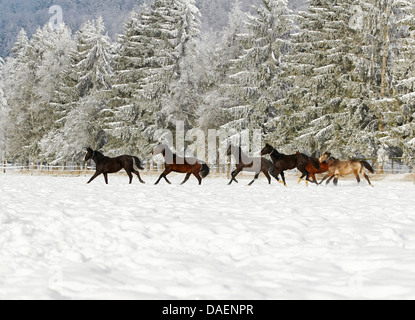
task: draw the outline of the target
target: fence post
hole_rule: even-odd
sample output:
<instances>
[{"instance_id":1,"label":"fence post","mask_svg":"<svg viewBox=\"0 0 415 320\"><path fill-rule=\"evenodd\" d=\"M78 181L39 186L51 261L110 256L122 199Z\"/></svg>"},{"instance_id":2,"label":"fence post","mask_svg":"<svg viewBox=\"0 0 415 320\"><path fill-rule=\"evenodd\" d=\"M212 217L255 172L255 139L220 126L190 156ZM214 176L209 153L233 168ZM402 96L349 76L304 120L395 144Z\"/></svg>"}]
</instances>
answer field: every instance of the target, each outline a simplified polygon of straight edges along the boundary
<instances>
[{"instance_id":1,"label":"fence post","mask_svg":"<svg viewBox=\"0 0 415 320\"><path fill-rule=\"evenodd\" d=\"M6 162L7 164L6 160L3 160L3 172L5 175L6 171Z\"/></svg>"}]
</instances>

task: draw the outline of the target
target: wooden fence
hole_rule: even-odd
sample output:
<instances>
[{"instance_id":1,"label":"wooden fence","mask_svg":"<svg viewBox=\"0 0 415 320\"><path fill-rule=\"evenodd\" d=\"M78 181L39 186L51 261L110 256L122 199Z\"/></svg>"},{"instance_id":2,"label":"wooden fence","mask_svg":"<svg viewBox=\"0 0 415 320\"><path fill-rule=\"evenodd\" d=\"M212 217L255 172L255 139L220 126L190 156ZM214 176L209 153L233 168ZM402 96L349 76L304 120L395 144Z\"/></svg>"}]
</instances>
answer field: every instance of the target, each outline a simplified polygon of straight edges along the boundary
<instances>
[{"instance_id":1,"label":"wooden fence","mask_svg":"<svg viewBox=\"0 0 415 320\"><path fill-rule=\"evenodd\" d=\"M47 172L51 173L56 172L85 173L95 171L95 166L92 161L80 163L73 163L65 162L52 164L46 163L29 162L23 163L13 163L5 161L2 161L0 168L0 172L4 173L9 172ZM412 173L413 169L403 163L403 158L392 158L387 162L382 164L378 163L376 159L361 159L368 161L374 168L377 174L397 174ZM233 166L230 158L222 159L218 159L215 164L209 164L212 173L220 174L225 173L229 174ZM149 160L145 162L145 172L161 172L165 169L163 164Z\"/></svg>"},{"instance_id":2,"label":"wooden fence","mask_svg":"<svg viewBox=\"0 0 415 320\"><path fill-rule=\"evenodd\" d=\"M58 172L78 174L87 173L95 172L95 164L91 161L80 163L73 163L69 162L55 163L54 164L33 162L18 163L14 163L6 161L2 161L0 165L0 172L4 173L9 172L19 172L60 173ZM224 173L229 174L231 170L231 163L230 158L225 161L218 158L217 164L210 165L211 171L219 174ZM155 162L151 160L144 162L144 172L151 173L153 172L160 173L164 170L164 164Z\"/></svg>"}]
</instances>

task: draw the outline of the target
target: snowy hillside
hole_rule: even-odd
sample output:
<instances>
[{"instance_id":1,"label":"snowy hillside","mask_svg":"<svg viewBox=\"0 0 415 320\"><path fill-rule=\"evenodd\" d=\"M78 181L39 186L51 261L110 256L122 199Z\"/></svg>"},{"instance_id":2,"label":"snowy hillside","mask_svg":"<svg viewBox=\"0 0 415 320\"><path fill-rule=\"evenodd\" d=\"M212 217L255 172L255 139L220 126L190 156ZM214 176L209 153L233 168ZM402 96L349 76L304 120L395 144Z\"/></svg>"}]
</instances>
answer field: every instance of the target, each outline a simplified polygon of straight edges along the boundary
<instances>
[{"instance_id":1,"label":"snowy hillside","mask_svg":"<svg viewBox=\"0 0 415 320\"><path fill-rule=\"evenodd\" d=\"M375 182L375 189L365 186L357 187L353 181L342 181L339 187L305 187L290 180L288 189L277 183L270 187L262 179L250 188L242 183L228 188L224 179L206 179L202 187L196 187L194 180L182 187L177 185L183 177L172 178L175 185L152 186L153 178L146 177L147 185L128 185L125 177L111 177L109 187L100 178L92 185L85 185L88 178L58 178L7 174L0 176L0 251L0 299L129 299L356 299L415 299L415 220L413 215L415 189L411 182Z\"/></svg>"}]
</instances>

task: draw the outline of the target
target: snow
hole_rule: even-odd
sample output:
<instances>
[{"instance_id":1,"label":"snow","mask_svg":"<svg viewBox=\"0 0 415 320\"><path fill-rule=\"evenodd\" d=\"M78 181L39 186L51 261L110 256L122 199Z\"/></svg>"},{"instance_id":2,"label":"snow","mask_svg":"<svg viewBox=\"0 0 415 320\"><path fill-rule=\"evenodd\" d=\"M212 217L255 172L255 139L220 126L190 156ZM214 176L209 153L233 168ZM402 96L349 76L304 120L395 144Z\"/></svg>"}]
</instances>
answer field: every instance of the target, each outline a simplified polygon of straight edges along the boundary
<instances>
[{"instance_id":1,"label":"snow","mask_svg":"<svg viewBox=\"0 0 415 320\"><path fill-rule=\"evenodd\" d=\"M174 185L152 186L156 177L145 177L148 185L140 185L137 180L131 187L126 176L111 176L109 187L99 178L90 185L86 185L87 177L59 177L0 174L1 205L0 216L0 299L288 299L340 299L363 298L388 299L415 298L415 217L413 211L415 203L415 187L409 182L377 181L374 188L358 186L351 180L341 180L339 187L304 187L291 179L288 189L279 184L268 186L262 178L252 187L246 187L248 181L242 178L239 185L227 186L227 180L220 178L206 179L200 188L194 180L180 187L183 176L173 176Z\"/></svg>"}]
</instances>

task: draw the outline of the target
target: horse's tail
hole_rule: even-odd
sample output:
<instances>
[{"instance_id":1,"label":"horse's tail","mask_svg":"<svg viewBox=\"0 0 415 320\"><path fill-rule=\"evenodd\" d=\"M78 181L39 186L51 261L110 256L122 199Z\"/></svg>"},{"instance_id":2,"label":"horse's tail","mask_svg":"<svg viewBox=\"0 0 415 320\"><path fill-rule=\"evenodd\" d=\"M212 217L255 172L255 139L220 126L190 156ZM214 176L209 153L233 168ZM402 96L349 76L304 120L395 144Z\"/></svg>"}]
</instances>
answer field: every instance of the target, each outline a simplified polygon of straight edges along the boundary
<instances>
[{"instance_id":1,"label":"horse's tail","mask_svg":"<svg viewBox=\"0 0 415 320\"><path fill-rule=\"evenodd\" d=\"M208 165L205 163L203 163L201 168L200 175L202 179L206 178L209 174L210 173L210 169Z\"/></svg>"},{"instance_id":2,"label":"horse's tail","mask_svg":"<svg viewBox=\"0 0 415 320\"><path fill-rule=\"evenodd\" d=\"M375 172L371 165L366 161L360 161L363 166L368 170L369 170L370 173L374 174Z\"/></svg>"},{"instance_id":3,"label":"horse's tail","mask_svg":"<svg viewBox=\"0 0 415 320\"><path fill-rule=\"evenodd\" d=\"M138 171L139 170L144 170L144 169L143 165L138 157L133 157L134 161L134 169Z\"/></svg>"}]
</instances>

